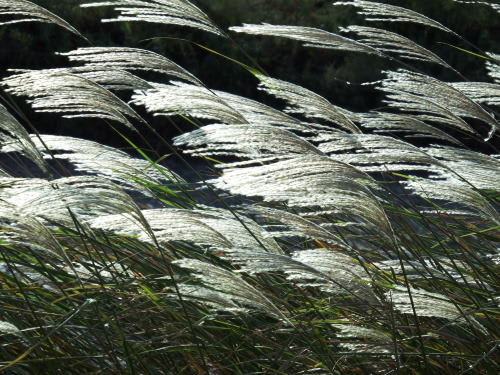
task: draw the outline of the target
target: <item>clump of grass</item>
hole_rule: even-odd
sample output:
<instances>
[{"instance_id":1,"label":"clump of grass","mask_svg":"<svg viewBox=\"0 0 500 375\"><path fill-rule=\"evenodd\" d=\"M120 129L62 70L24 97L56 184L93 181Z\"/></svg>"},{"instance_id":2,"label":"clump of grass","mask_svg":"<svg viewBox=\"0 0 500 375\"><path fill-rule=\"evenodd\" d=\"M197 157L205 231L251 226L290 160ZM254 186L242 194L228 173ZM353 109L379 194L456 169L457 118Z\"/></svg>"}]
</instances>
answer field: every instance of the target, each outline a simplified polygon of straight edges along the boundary
<instances>
[{"instance_id":1,"label":"clump of grass","mask_svg":"<svg viewBox=\"0 0 500 375\"><path fill-rule=\"evenodd\" d=\"M206 87L195 75L165 57L138 48L92 46L61 53L80 66L13 72L0 82L6 94L28 97L35 112L58 112L66 117L102 118L141 155L140 159L92 141L27 132L16 117L22 115L8 99L0 109L0 147L7 164L0 169L0 372L16 374L375 374L487 374L498 368L498 323L499 161L494 142L497 138L496 107L500 101L498 54L475 51L484 58L493 83L469 81L435 53L396 33L384 21L411 22L459 37L449 27L409 9L376 2L352 0L335 4L354 7L369 21L379 21L383 28L350 25L339 33L297 26L247 25L231 28L235 32L292 38L310 47L369 54L393 66L380 81L366 83L385 95L385 106L362 114L347 110L306 88L274 78L238 61L258 79L260 89L287 103L282 111L252 100ZM193 27L226 38L227 34L188 0L121 1L86 4L82 7L113 6L121 15L104 21L135 21ZM156 132L132 106L143 106L151 115L187 120L197 128L172 140L158 139L199 179L191 181L161 165L162 161L121 134L119 126L135 130L145 126ZM25 0L0 1L0 12L16 21L52 22L76 33L68 22ZM423 71L421 61L457 73L458 82L444 82ZM215 173L208 177L179 155L179 150L213 163ZM146 71L159 73L157 82L136 75ZM464 146L473 142L492 152L479 152ZM356 40L341 34L355 34Z\"/></svg>"}]
</instances>

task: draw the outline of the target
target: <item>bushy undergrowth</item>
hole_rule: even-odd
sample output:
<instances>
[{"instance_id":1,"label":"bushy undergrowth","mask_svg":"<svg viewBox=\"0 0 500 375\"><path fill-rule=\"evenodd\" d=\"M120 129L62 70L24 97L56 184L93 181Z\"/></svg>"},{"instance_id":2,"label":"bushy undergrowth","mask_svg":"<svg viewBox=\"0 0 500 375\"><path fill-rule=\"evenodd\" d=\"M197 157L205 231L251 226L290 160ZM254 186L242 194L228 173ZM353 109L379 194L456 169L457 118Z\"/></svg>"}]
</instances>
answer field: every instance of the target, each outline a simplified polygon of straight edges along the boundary
<instances>
[{"instance_id":1,"label":"bushy undergrowth","mask_svg":"<svg viewBox=\"0 0 500 375\"><path fill-rule=\"evenodd\" d=\"M500 51L484 51L454 33L453 29L417 12L381 2L354 0L334 3L358 12L365 20L364 26L347 26L337 32L306 27L263 24L235 26L223 31L188 0L119 1L82 3L82 12L89 7L113 7L117 16L112 22L137 21L153 29L157 23L194 28L232 40L236 48L245 49L241 33L293 39L318 53L365 54L390 66L381 78L363 84L385 98L378 107L367 113L350 112L307 88L268 76L250 56L247 63L221 58L221 65L238 64L258 80L259 89L286 104L281 109L205 86L196 76L164 56L139 48L90 46L59 53L69 61L67 66L41 70L13 70L1 81L0 130L1 165L0 174L0 372L17 374L494 374L498 370L499 322L498 269L500 163L495 146L500 87ZM133 148L139 157L87 140L38 133L17 107L14 97L26 97L35 112L54 112L68 118L86 118L89 126L109 126ZM456 38L455 52L468 58L483 59L488 74L484 82L472 82L434 53L390 29L401 22L422 30L433 29ZM69 23L27 0L0 0L0 28L11 22L49 22L86 39ZM171 140L158 137L163 146L163 156L137 146L123 131L157 133L148 123L147 115L162 116L166 125L195 129ZM183 164L184 172L176 173L164 167L165 154ZM492 12L500 11L495 2L462 2L464 7L490 7ZM210 172L198 170L193 155L212 165ZM444 82L429 73L446 72L455 79ZM216 54L217 46L199 46Z\"/></svg>"}]
</instances>

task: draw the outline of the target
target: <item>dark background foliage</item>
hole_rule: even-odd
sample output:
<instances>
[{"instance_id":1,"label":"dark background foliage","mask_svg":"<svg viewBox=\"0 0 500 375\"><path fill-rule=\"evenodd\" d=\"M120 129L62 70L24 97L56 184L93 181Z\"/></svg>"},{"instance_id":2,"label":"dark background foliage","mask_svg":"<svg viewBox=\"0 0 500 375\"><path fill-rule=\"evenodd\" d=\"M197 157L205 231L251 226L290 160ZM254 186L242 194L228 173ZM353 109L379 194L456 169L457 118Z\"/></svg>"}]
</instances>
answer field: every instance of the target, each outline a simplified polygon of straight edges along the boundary
<instances>
[{"instance_id":1,"label":"dark background foliage","mask_svg":"<svg viewBox=\"0 0 500 375\"><path fill-rule=\"evenodd\" d=\"M302 47L300 42L276 38L250 36L232 33L229 40L186 28L142 23L101 23L99 19L115 15L112 9L79 8L80 0L34 0L39 4L64 18L85 35L93 46L128 46L146 48L167 56L195 74L210 88L223 90L263 101L272 105L281 105L257 90L255 78L241 67L190 42L196 42L229 57L259 68L274 77L296 83L319 93L338 105L357 111L365 111L381 105L379 97L359 83L380 79L380 69L392 67L391 62L362 54ZM195 0L197 4L223 29L244 23L266 23L309 26L337 32L339 26L363 23L352 7L332 7L332 1L318 0ZM88 45L85 41L54 25L30 23L0 27L0 75L8 75L7 69L37 69L68 65L66 59L55 54ZM457 4L450 0L390 0L391 4L404 6L422 13L448 26L484 51L500 52L498 15L486 6ZM390 29L413 39L436 53L471 80L485 80L484 60L452 48L448 44L468 49L473 47L441 31L410 24L392 24ZM14 99L21 110L40 132L77 136L116 146L124 146L111 129L99 120L67 120L55 115L34 113L20 98ZM422 70L446 80L458 80L457 76L437 66L422 63L417 65ZM179 132L171 122L163 118L150 120L161 134L169 138ZM178 122L185 132L189 124ZM152 146L159 146L151 136Z\"/></svg>"}]
</instances>

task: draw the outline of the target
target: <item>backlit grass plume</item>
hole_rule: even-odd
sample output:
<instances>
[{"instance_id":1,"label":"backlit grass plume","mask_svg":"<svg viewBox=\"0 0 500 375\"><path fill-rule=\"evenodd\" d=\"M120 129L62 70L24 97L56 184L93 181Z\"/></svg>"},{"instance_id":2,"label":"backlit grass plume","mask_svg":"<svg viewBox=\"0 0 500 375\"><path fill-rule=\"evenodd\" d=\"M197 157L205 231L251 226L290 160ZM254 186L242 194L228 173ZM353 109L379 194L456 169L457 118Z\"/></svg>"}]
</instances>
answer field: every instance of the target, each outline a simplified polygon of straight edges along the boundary
<instances>
[{"instance_id":1,"label":"backlit grass plume","mask_svg":"<svg viewBox=\"0 0 500 375\"><path fill-rule=\"evenodd\" d=\"M23 22L34 22L52 23L64 28L69 31L75 34L83 37L73 26L63 19L44 8L30 1L24 0L2 0L0 3L0 15L8 18L5 20L0 20L0 25L5 25Z\"/></svg>"},{"instance_id":2,"label":"backlit grass plume","mask_svg":"<svg viewBox=\"0 0 500 375\"><path fill-rule=\"evenodd\" d=\"M220 35L223 35L222 31L197 7L187 0L154 0L148 1L126 0L117 0L113 1L106 1L81 4L82 7L113 7L120 13L118 17L101 20L104 22L109 22L138 21L154 23L171 24L192 27Z\"/></svg>"},{"instance_id":3,"label":"backlit grass plume","mask_svg":"<svg viewBox=\"0 0 500 375\"><path fill-rule=\"evenodd\" d=\"M5 87L7 92L15 95L26 96L30 98L30 103L35 110L41 112L51 112L62 113L66 118L89 117L95 117L117 121L130 128L134 128L127 117L140 120L140 116L129 106L112 93L93 81L80 76L62 71L58 69L54 70L46 70L21 72L11 75L3 80L0 84Z\"/></svg>"}]
</instances>

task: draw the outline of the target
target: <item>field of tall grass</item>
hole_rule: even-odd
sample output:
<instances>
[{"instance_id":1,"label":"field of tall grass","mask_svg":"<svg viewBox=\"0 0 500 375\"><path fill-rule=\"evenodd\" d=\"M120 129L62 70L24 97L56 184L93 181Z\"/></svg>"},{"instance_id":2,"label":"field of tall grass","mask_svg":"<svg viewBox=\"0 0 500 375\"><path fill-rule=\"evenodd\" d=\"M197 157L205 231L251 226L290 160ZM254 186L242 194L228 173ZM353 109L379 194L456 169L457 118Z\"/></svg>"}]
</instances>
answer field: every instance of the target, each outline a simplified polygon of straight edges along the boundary
<instances>
[{"instance_id":1,"label":"field of tall grass","mask_svg":"<svg viewBox=\"0 0 500 375\"><path fill-rule=\"evenodd\" d=\"M385 98L371 111L360 113L335 105L335 98L322 97L309 88L269 76L252 56L241 62L220 54L220 68L239 64L242 75L253 75L258 89L273 98L276 107L208 87L181 64L144 48L92 45L69 22L28 0L0 0L0 28L19 22L51 23L81 38L81 48L58 52L68 64L43 70L8 70L0 83L0 374L283 374L496 374L499 369L499 323L500 159L498 153L498 108L500 104L500 51L484 51L429 16L400 6L405 2L351 0L332 3L358 13L362 22L335 30L280 24L242 24L223 30L189 0L157 0L75 1L83 13L93 7L107 7L112 16L102 22L141 22L144 27L194 28L217 36L244 51L246 40L265 37L290 39L317 54L366 55L387 65L381 76L359 86ZM40 134L17 103L24 98L36 113L52 112L67 118L83 118L87 127L108 126L134 150L133 154L92 141L59 135ZM407 24L423 33L431 29L455 39L448 47L457 54L484 62L485 81L473 82L431 50L390 29ZM163 126L184 129L184 134L165 140L151 123L152 116L161 116ZM486 1L437 0L457 3L473 12L481 7L500 14L500 5ZM217 47L198 43L196 47L217 55ZM147 146L152 133L163 151ZM176 172L166 167L171 159L181 166Z\"/></svg>"}]
</instances>

